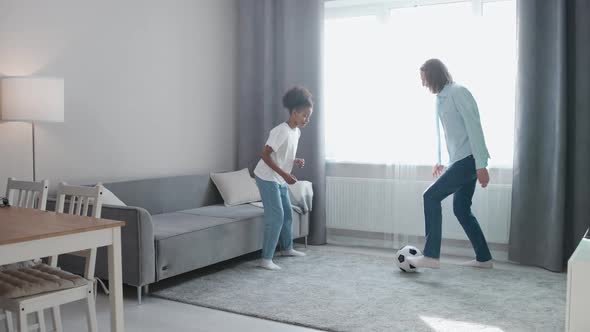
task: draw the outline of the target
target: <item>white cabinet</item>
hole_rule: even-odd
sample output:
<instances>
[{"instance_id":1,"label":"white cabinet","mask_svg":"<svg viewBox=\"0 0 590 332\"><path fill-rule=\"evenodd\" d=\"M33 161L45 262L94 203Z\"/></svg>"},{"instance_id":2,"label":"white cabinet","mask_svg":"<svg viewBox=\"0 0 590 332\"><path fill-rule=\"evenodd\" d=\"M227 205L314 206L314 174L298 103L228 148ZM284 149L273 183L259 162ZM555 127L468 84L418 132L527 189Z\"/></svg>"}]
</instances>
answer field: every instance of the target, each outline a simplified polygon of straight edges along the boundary
<instances>
[{"instance_id":1,"label":"white cabinet","mask_svg":"<svg viewBox=\"0 0 590 332\"><path fill-rule=\"evenodd\" d=\"M566 331L571 332L586 332L590 331L590 241L588 231L568 261L567 282L567 298L566 321Z\"/></svg>"}]
</instances>

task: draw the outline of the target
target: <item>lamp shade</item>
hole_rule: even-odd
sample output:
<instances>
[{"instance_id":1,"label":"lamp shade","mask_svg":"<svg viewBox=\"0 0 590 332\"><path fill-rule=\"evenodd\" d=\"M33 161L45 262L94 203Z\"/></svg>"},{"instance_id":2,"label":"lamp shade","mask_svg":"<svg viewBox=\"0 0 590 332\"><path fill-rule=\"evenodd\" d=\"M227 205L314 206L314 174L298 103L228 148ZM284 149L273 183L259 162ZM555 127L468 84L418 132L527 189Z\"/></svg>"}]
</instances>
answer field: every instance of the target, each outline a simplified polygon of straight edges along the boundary
<instances>
[{"instance_id":1,"label":"lamp shade","mask_svg":"<svg viewBox=\"0 0 590 332\"><path fill-rule=\"evenodd\" d=\"M9 77L7 78L0 78L0 120L5 121L24 121L47 122L64 122L64 83L63 79L53 78L29 77Z\"/></svg>"}]
</instances>

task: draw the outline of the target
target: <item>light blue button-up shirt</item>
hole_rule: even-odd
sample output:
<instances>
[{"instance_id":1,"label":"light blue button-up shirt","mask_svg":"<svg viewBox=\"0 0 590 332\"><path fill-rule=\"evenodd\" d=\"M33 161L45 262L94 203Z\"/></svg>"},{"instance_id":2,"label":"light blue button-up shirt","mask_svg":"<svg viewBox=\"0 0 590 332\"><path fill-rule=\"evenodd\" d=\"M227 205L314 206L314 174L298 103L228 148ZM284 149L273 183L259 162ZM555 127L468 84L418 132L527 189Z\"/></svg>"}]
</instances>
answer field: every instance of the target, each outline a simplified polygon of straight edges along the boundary
<instances>
[{"instance_id":1,"label":"light blue button-up shirt","mask_svg":"<svg viewBox=\"0 0 590 332\"><path fill-rule=\"evenodd\" d=\"M440 129L439 122L443 126L449 157L449 163L453 163L462 159L470 155L474 155L476 170L487 167L490 156L486 146L478 109L476 102L472 95L467 88L455 83L448 83L444 87L437 95L436 102L438 153L438 163L441 164L441 150Z\"/></svg>"}]
</instances>

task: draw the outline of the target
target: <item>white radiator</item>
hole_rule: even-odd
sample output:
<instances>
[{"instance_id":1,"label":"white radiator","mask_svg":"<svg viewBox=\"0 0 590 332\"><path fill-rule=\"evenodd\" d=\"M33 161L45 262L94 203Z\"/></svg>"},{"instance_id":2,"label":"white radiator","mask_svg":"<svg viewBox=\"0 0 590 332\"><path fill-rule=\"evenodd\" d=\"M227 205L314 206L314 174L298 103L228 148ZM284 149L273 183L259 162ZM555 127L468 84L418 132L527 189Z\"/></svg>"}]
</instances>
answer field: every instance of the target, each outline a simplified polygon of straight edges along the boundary
<instances>
[{"instance_id":1,"label":"white radiator","mask_svg":"<svg viewBox=\"0 0 590 332\"><path fill-rule=\"evenodd\" d=\"M327 177L326 202L327 224L328 228L362 231L424 236L424 220L422 194L431 183L427 181L405 180L394 180L342 177ZM511 185L490 185L483 190L478 184L474 195L472 209L489 243L508 244L510 220L511 196ZM468 240L454 215L452 209L452 195L443 201L443 238L449 239Z\"/></svg>"}]
</instances>

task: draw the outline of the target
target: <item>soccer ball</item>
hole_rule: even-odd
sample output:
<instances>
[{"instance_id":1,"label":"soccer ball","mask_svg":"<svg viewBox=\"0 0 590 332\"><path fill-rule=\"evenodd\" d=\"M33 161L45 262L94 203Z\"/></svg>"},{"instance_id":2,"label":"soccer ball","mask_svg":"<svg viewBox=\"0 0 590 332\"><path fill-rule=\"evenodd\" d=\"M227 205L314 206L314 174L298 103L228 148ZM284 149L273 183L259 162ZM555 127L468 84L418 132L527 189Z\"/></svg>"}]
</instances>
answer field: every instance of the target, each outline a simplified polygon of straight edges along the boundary
<instances>
[{"instance_id":1,"label":"soccer ball","mask_svg":"<svg viewBox=\"0 0 590 332\"><path fill-rule=\"evenodd\" d=\"M417 268L409 264L406 258L408 257L421 256L422 254L419 249L411 245L407 245L402 248L396 253L395 262L401 271L406 272L416 272Z\"/></svg>"}]
</instances>

